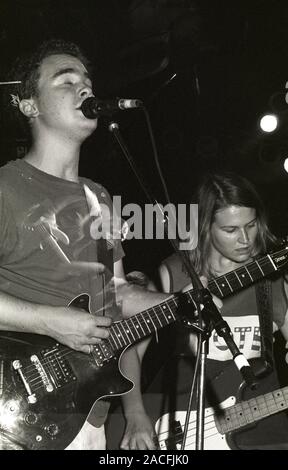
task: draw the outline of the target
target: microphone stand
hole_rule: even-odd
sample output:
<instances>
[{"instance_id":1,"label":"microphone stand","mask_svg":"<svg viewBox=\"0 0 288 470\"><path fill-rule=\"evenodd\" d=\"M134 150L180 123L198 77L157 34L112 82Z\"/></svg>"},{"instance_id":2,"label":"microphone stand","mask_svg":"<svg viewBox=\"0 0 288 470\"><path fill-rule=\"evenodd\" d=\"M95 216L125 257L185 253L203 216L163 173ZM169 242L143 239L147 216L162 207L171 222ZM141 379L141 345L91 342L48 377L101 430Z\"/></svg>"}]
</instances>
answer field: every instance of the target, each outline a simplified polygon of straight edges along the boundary
<instances>
[{"instance_id":1,"label":"microphone stand","mask_svg":"<svg viewBox=\"0 0 288 470\"><path fill-rule=\"evenodd\" d=\"M212 296L209 290L204 287L190 260L179 247L179 240L175 240L169 239L175 251L181 259L190 277L193 288L193 303L196 307L196 323L189 321L189 326L199 332L198 336L200 351L200 364L197 383L197 398L198 396L197 413L196 450L202 450L204 441L204 422L205 400L205 375L206 361L208 350L209 338L213 327L219 336L223 337L237 367L241 373L246 384L252 389L256 388L257 384L252 368L235 343L229 325L223 319L213 300ZM153 197L143 176L137 167L123 139L117 122L111 121L108 128L112 133L119 144L135 175L149 201L159 208L163 217L164 230L167 234L167 224L169 221L167 216L163 211L157 200ZM185 449L185 445L192 402L192 396L190 396L181 449Z\"/></svg>"}]
</instances>

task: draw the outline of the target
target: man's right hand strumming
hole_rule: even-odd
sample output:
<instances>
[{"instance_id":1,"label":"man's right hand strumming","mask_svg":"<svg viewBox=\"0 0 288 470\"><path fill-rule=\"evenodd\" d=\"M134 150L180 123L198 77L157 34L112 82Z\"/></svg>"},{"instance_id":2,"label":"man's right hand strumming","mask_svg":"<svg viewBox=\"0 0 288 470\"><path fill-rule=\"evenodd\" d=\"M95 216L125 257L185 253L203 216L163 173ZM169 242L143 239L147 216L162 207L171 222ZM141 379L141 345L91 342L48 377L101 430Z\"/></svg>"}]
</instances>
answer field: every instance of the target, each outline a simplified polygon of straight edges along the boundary
<instances>
[{"instance_id":1,"label":"man's right hand strumming","mask_svg":"<svg viewBox=\"0 0 288 470\"><path fill-rule=\"evenodd\" d=\"M53 314L50 314L43 322L42 328L45 330L45 334L73 349L89 354L92 350L92 346L98 344L101 340L109 338L109 328L112 322L111 318L108 317L92 315L78 309L69 307L53 307Z\"/></svg>"}]
</instances>

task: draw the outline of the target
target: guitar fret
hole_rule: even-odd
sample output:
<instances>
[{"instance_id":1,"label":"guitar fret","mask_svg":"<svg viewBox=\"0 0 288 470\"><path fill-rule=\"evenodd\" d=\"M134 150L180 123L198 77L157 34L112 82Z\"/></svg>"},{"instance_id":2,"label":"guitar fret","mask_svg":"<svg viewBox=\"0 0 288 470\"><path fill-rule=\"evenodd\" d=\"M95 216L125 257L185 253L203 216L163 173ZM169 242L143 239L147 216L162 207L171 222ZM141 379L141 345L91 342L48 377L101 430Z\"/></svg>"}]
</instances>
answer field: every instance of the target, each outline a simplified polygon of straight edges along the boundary
<instances>
[{"instance_id":1,"label":"guitar fret","mask_svg":"<svg viewBox=\"0 0 288 470\"><path fill-rule=\"evenodd\" d=\"M275 271L277 271L277 268L271 256L268 254L267 256L271 263Z\"/></svg>"},{"instance_id":2,"label":"guitar fret","mask_svg":"<svg viewBox=\"0 0 288 470\"><path fill-rule=\"evenodd\" d=\"M115 322L115 326L114 324L111 329L113 331L110 334L110 336L112 336L116 346L116 350L119 349L119 345L121 349L122 347L122 346L121 342L119 338L115 327L116 323Z\"/></svg>"},{"instance_id":3,"label":"guitar fret","mask_svg":"<svg viewBox=\"0 0 288 470\"><path fill-rule=\"evenodd\" d=\"M149 323L150 323L149 318L150 320L151 316L150 314L149 317L147 321L146 322L145 316L141 314L142 320L142 322L143 328L145 332L145 336L146 336L151 333L151 329Z\"/></svg>"},{"instance_id":4,"label":"guitar fret","mask_svg":"<svg viewBox=\"0 0 288 470\"><path fill-rule=\"evenodd\" d=\"M214 279L215 284L216 284L221 295L221 297L224 297L224 295L222 291L222 290L219 285L218 280Z\"/></svg>"},{"instance_id":5,"label":"guitar fret","mask_svg":"<svg viewBox=\"0 0 288 470\"><path fill-rule=\"evenodd\" d=\"M250 273L250 272L246 266L244 266L244 267L248 274L252 282L253 282L253 278L251 274Z\"/></svg>"},{"instance_id":6,"label":"guitar fret","mask_svg":"<svg viewBox=\"0 0 288 470\"><path fill-rule=\"evenodd\" d=\"M140 335L139 329L136 328L134 322L134 318L132 317L127 320L127 323L130 323L131 325L130 329L132 333L132 326L134 330L134 333L139 337L136 339L140 339L141 337L141 333Z\"/></svg>"},{"instance_id":7,"label":"guitar fret","mask_svg":"<svg viewBox=\"0 0 288 470\"><path fill-rule=\"evenodd\" d=\"M243 411L245 414L247 422L247 424L253 423L254 421L254 420L249 403L249 401L246 401L242 403L242 407Z\"/></svg>"},{"instance_id":8,"label":"guitar fret","mask_svg":"<svg viewBox=\"0 0 288 470\"><path fill-rule=\"evenodd\" d=\"M234 272L229 272L225 275L227 279L228 284L229 283L232 294L233 293L238 290L241 289L241 283L239 282L239 278L236 276Z\"/></svg>"},{"instance_id":9,"label":"guitar fret","mask_svg":"<svg viewBox=\"0 0 288 470\"><path fill-rule=\"evenodd\" d=\"M156 333L157 329L157 328L153 321L152 317L150 317L152 323Z\"/></svg>"},{"instance_id":10,"label":"guitar fret","mask_svg":"<svg viewBox=\"0 0 288 470\"><path fill-rule=\"evenodd\" d=\"M269 254L263 259L259 259L258 261L261 266L262 267L265 274L266 275L270 274L272 272L277 271L277 268L274 262ZM272 271L271 269L272 267Z\"/></svg>"},{"instance_id":11,"label":"guitar fret","mask_svg":"<svg viewBox=\"0 0 288 470\"><path fill-rule=\"evenodd\" d=\"M149 333L151 332L150 327L147 322L144 315L142 313L140 314L142 318L144 321L145 327L146 325L146 329L147 331L145 332Z\"/></svg>"},{"instance_id":12,"label":"guitar fret","mask_svg":"<svg viewBox=\"0 0 288 470\"><path fill-rule=\"evenodd\" d=\"M250 409L252 416L255 421L258 420L261 415L256 398L252 398L254 399L249 400Z\"/></svg>"},{"instance_id":13,"label":"guitar fret","mask_svg":"<svg viewBox=\"0 0 288 470\"><path fill-rule=\"evenodd\" d=\"M228 285L230 290L231 290L231 293L233 293L233 290L228 280L227 274L226 276L224 276L225 279Z\"/></svg>"},{"instance_id":14,"label":"guitar fret","mask_svg":"<svg viewBox=\"0 0 288 470\"><path fill-rule=\"evenodd\" d=\"M285 397L281 390L276 391L272 392L273 397L275 405L277 408L277 410L285 409L288 405Z\"/></svg>"},{"instance_id":15,"label":"guitar fret","mask_svg":"<svg viewBox=\"0 0 288 470\"><path fill-rule=\"evenodd\" d=\"M258 260L255 261L261 272L263 276L265 275L263 270L262 269L260 265L257 261Z\"/></svg>"},{"instance_id":16,"label":"guitar fret","mask_svg":"<svg viewBox=\"0 0 288 470\"><path fill-rule=\"evenodd\" d=\"M136 339L133 333L131 326L132 325L133 327L133 322L131 322L130 321L131 325L129 325L129 319L127 319L127 322L126 320L128 326L134 342ZM135 329L134 327L134 331L136 331Z\"/></svg>"},{"instance_id":17,"label":"guitar fret","mask_svg":"<svg viewBox=\"0 0 288 470\"><path fill-rule=\"evenodd\" d=\"M169 306L169 303L168 305L168 309L170 313L170 314L168 313L167 315L166 311L167 307L166 305L163 305L162 310L164 315L167 320L167 323L172 323L169 320L169 315L171 314L174 321L175 320L176 320L174 313L172 312ZM167 316L168 314L168 318Z\"/></svg>"},{"instance_id":18,"label":"guitar fret","mask_svg":"<svg viewBox=\"0 0 288 470\"><path fill-rule=\"evenodd\" d=\"M173 302L175 307L179 306L178 305L178 304L175 297L172 298L168 300L170 301L166 302L169 303L171 300Z\"/></svg>"},{"instance_id":19,"label":"guitar fret","mask_svg":"<svg viewBox=\"0 0 288 470\"><path fill-rule=\"evenodd\" d=\"M243 287L243 285L240 278L237 273L237 269L234 273L237 278L239 282L241 287Z\"/></svg>"},{"instance_id":20,"label":"guitar fret","mask_svg":"<svg viewBox=\"0 0 288 470\"><path fill-rule=\"evenodd\" d=\"M256 399L257 405L260 411L262 416L270 415L269 414L269 412L267 404L265 397L259 396L261 397L256 397Z\"/></svg>"},{"instance_id":21,"label":"guitar fret","mask_svg":"<svg viewBox=\"0 0 288 470\"><path fill-rule=\"evenodd\" d=\"M222 276L216 279L217 285L218 285L221 292L223 298L231 294L231 287L229 284L225 275Z\"/></svg>"},{"instance_id":22,"label":"guitar fret","mask_svg":"<svg viewBox=\"0 0 288 470\"><path fill-rule=\"evenodd\" d=\"M126 331L125 326L126 322L118 322L119 331L121 326L121 330L123 334L122 336L126 346L128 344L130 343L130 339L127 333L127 329ZM125 339L125 335L126 337L128 339ZM129 333L129 330L128 331Z\"/></svg>"},{"instance_id":23,"label":"guitar fret","mask_svg":"<svg viewBox=\"0 0 288 470\"><path fill-rule=\"evenodd\" d=\"M240 403L236 405L235 404L235 409L232 415L234 421L237 421L237 425L240 427L247 425L247 420L241 403Z\"/></svg>"},{"instance_id":24,"label":"guitar fret","mask_svg":"<svg viewBox=\"0 0 288 470\"><path fill-rule=\"evenodd\" d=\"M163 304L159 305L159 307L163 310L167 308L168 308L169 311L174 319L175 321L176 319L176 317L174 315L174 310L176 313L176 311L178 307L178 299L177 301L175 297L172 297L172 298L168 300ZM184 293L187 295L189 295L189 291ZM172 304L171 306L171 302L175 305L173 306Z\"/></svg>"},{"instance_id":25,"label":"guitar fret","mask_svg":"<svg viewBox=\"0 0 288 470\"><path fill-rule=\"evenodd\" d=\"M162 313L162 318L163 316L165 320L167 325L170 323L169 318L169 316L167 319L166 312L164 311L160 312ZM173 317L174 319L174 314Z\"/></svg>"},{"instance_id":26,"label":"guitar fret","mask_svg":"<svg viewBox=\"0 0 288 470\"><path fill-rule=\"evenodd\" d=\"M121 342L121 337L123 341L123 338L121 332L118 325L118 322L116 322L113 324L113 328L116 330L116 328L117 328L119 333L117 333L117 331L115 331L116 337L116 338L118 341L120 345L120 347L126 346L125 345L125 341L123 345Z\"/></svg>"},{"instance_id":27,"label":"guitar fret","mask_svg":"<svg viewBox=\"0 0 288 470\"><path fill-rule=\"evenodd\" d=\"M254 422L288 408L288 387L286 387L242 402L223 410L223 415L218 417L215 416L215 423L217 428L222 435Z\"/></svg>"},{"instance_id":28,"label":"guitar fret","mask_svg":"<svg viewBox=\"0 0 288 470\"><path fill-rule=\"evenodd\" d=\"M136 328L137 330L137 325L139 325L144 335L145 335L145 331L142 326L141 323L137 317L133 317L135 318L135 321L137 321Z\"/></svg>"},{"instance_id":29,"label":"guitar fret","mask_svg":"<svg viewBox=\"0 0 288 470\"><path fill-rule=\"evenodd\" d=\"M164 316L167 322L167 324L170 324L176 321L176 317L173 311L170 309L169 304L166 306L167 305L163 305L162 309L163 313ZM168 312L167 310L166 312L167 308L168 305Z\"/></svg>"},{"instance_id":30,"label":"guitar fret","mask_svg":"<svg viewBox=\"0 0 288 470\"><path fill-rule=\"evenodd\" d=\"M118 345L117 347L117 342L116 342L114 337L113 326L111 329L111 332L108 338L108 340L112 349L114 350L115 348L117 351ZM114 344L114 346L111 342L112 339Z\"/></svg>"},{"instance_id":31,"label":"guitar fret","mask_svg":"<svg viewBox=\"0 0 288 470\"><path fill-rule=\"evenodd\" d=\"M156 318L158 322L160 327L164 327L163 326L160 320L160 315L162 312L160 309L160 314L157 315L156 311L155 310L153 306L152 309L154 313L154 318Z\"/></svg>"},{"instance_id":32,"label":"guitar fret","mask_svg":"<svg viewBox=\"0 0 288 470\"><path fill-rule=\"evenodd\" d=\"M219 296L219 292L220 293L220 297L223 297L223 295L215 279L211 280L208 284L208 286L211 292L214 294ZM217 290L213 289L214 284L216 286Z\"/></svg>"}]
</instances>

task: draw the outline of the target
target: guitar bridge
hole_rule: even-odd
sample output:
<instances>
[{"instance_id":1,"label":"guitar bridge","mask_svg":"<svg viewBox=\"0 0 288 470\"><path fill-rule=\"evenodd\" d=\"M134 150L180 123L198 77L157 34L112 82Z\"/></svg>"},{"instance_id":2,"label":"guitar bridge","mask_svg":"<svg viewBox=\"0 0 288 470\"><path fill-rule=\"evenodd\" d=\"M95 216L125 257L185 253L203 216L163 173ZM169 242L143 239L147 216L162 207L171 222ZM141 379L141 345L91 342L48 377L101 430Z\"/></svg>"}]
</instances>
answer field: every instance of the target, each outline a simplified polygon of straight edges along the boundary
<instances>
[{"instance_id":1,"label":"guitar bridge","mask_svg":"<svg viewBox=\"0 0 288 470\"><path fill-rule=\"evenodd\" d=\"M77 379L73 372L69 363L65 358L65 354L61 349L57 343L53 348L40 351L37 355L35 354L30 357L30 363L26 362L24 367L20 360L14 360L12 364L13 368L17 371L28 395L27 402L33 404L37 402L38 398L51 393Z\"/></svg>"},{"instance_id":2,"label":"guitar bridge","mask_svg":"<svg viewBox=\"0 0 288 470\"><path fill-rule=\"evenodd\" d=\"M25 376L22 371L22 365L20 361L19 360L15 360L12 364L14 369L18 372L21 379L28 395L28 399L27 397L28 402L32 404L37 402L37 400L36 396L32 391L28 382L25 377Z\"/></svg>"}]
</instances>

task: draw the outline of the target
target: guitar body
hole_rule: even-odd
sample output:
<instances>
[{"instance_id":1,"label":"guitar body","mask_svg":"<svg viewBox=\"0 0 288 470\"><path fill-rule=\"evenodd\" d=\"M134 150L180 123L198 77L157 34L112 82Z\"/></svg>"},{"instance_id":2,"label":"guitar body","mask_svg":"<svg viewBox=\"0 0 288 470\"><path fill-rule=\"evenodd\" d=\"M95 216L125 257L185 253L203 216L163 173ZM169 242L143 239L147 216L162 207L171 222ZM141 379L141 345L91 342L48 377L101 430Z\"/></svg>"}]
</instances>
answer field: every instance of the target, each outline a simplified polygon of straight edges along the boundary
<instances>
[{"instance_id":1,"label":"guitar body","mask_svg":"<svg viewBox=\"0 0 288 470\"><path fill-rule=\"evenodd\" d=\"M80 430L95 401L101 398L125 393L132 388L132 382L128 380L121 374L118 366L120 355L98 367L94 356L78 352L58 344L48 337L23 333L0 332L0 339L0 449L17 449L40 450L65 449L73 440ZM72 305L82 305L88 302L88 298L84 295L74 300Z\"/></svg>"},{"instance_id":2,"label":"guitar body","mask_svg":"<svg viewBox=\"0 0 288 470\"><path fill-rule=\"evenodd\" d=\"M177 411L165 414L156 421L155 426L155 430L158 437L160 450L176 449L180 451L183 439L183 432L185 424L186 415L187 415L186 411ZM229 437L229 435L221 434L217 428L215 417L215 410L211 407L205 408L204 431L204 450L229 450L234 448L233 442ZM196 425L197 413L194 409L190 415L188 430L185 446L185 450L195 450L196 442ZM236 397L232 396L218 405L218 411L223 410L234 405L236 401Z\"/></svg>"},{"instance_id":3,"label":"guitar body","mask_svg":"<svg viewBox=\"0 0 288 470\"><path fill-rule=\"evenodd\" d=\"M242 448L243 440L248 443L252 434L251 446L253 446L255 435L259 428L255 428L262 419L269 416L269 421L266 426L267 440L275 438L269 434L271 422L275 417L270 416L279 412L288 407L288 387L271 392L272 376L260 380L257 389L253 391L245 387L236 366L232 363L217 374L211 382L206 381L206 397L209 396L213 406L207 401L204 414L204 450L234 450ZM144 402L145 408L150 418L159 442L158 450L181 450L190 391L189 383L192 378L192 368L188 367L186 359L180 358L177 371L172 365L173 373L169 378L169 373L160 379L153 382L144 396ZM120 407L110 414L106 427L107 445L109 450L119 449L119 445L125 428L125 423ZM184 450L195 450L196 441L197 417L196 405L194 400L189 420L188 429ZM288 431L288 419L282 415L280 421L275 420L270 432L277 433L277 425Z\"/></svg>"},{"instance_id":4,"label":"guitar body","mask_svg":"<svg viewBox=\"0 0 288 470\"><path fill-rule=\"evenodd\" d=\"M177 399L179 410L175 411L171 411L161 415L163 408L169 408L169 404L164 404L163 396L158 393L148 394L144 395L144 401L145 407L149 416L158 439L158 450L166 451L171 450L181 450L185 421L187 413L184 410L187 405L188 395L180 395ZM215 413L212 407L205 408L204 450L228 450L236 448L229 435L223 435L218 431L214 417ZM107 450L118 450L125 428L125 421L123 416L121 406L110 414L106 426ZM196 409L191 411L186 442L185 446L185 450L195 450L196 438ZM224 409L234 405L236 401L235 396L232 396L218 405L219 409Z\"/></svg>"}]
</instances>

